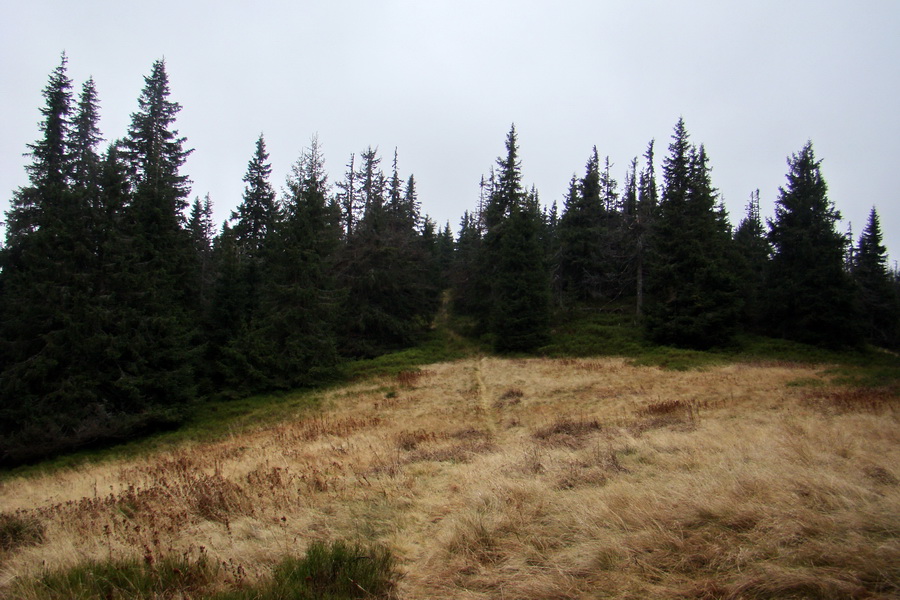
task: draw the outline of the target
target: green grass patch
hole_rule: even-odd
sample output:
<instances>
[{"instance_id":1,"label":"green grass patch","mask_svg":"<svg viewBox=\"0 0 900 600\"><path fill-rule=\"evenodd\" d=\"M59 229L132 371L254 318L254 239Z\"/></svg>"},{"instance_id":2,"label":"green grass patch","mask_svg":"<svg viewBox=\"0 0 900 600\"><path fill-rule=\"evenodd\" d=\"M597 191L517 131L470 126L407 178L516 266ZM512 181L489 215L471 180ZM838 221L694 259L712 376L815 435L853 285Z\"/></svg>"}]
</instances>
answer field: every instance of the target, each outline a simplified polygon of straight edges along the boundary
<instances>
[{"instance_id":1,"label":"green grass patch","mask_svg":"<svg viewBox=\"0 0 900 600\"><path fill-rule=\"evenodd\" d=\"M49 572L30 580L20 580L13 584L10 597L32 600L125 600L130 599L147 600L163 598L203 598L207 590L211 590L218 578L218 566L204 557L193 559L185 557L164 558L156 562L149 556L144 559L128 559L88 562L68 569Z\"/></svg>"},{"instance_id":2,"label":"green grass patch","mask_svg":"<svg viewBox=\"0 0 900 600\"><path fill-rule=\"evenodd\" d=\"M393 598L398 575L394 556L387 548L375 545L366 546L338 541L330 543L314 542L308 549L304 557L287 557L276 566L271 581L255 589L238 590L216 596L214 600L343 600L373 598Z\"/></svg>"},{"instance_id":3,"label":"green grass patch","mask_svg":"<svg viewBox=\"0 0 900 600\"><path fill-rule=\"evenodd\" d=\"M630 358L635 365L654 366L676 370L694 369L721 363L727 360L721 353L713 351L701 351L654 345L644 339L642 328L631 313L622 308L614 307L610 310L584 308L571 311L558 317L562 322L552 331L551 342L540 350L541 354L550 357L616 356Z\"/></svg>"},{"instance_id":4,"label":"green grass patch","mask_svg":"<svg viewBox=\"0 0 900 600\"><path fill-rule=\"evenodd\" d=\"M158 559L149 554L142 559L115 559L86 562L71 568L48 572L34 578L19 580L10 585L10 597L25 600L154 600L168 598L203 600L345 600L371 598L392 599L399 575L393 553L384 546L335 541L330 543L313 542L302 557L286 557L276 565L270 577L255 586L248 586L242 581L229 581L224 567L212 561L204 553L195 559L185 555Z\"/></svg>"},{"instance_id":5,"label":"green grass patch","mask_svg":"<svg viewBox=\"0 0 900 600\"><path fill-rule=\"evenodd\" d=\"M618 356L631 359L633 364L677 370L695 369L736 362L747 362L830 365L826 373L834 383L855 386L874 387L891 390L900 396L900 355L879 349L867 348L841 351L817 347L786 340L750 335L739 335L730 346L703 351L655 345L645 341L640 324L630 311L630 307L613 305L602 308L586 306L573 308L557 315L557 324L552 333L551 342L540 350L541 354L550 357Z\"/></svg>"}]
</instances>

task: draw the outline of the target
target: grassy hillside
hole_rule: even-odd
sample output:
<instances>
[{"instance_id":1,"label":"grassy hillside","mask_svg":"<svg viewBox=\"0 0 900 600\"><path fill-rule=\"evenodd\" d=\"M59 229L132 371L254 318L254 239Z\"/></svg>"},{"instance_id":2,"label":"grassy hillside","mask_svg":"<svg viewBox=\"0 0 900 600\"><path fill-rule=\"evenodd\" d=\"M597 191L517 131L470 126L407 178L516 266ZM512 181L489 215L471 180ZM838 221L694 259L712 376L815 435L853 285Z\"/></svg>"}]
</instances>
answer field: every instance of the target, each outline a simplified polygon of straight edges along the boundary
<instances>
[{"instance_id":1,"label":"grassy hillside","mask_svg":"<svg viewBox=\"0 0 900 600\"><path fill-rule=\"evenodd\" d=\"M256 399L198 437L183 437L113 459L4 479L0 493L0 588L9 598L72 598L76 584L99 591L95 597L140 597L112 581L111 572L132 573L146 597L197 598L372 597L433 598L886 598L900 596L900 451L894 358L875 370L846 358L842 366L773 359L779 352L750 352L751 360L737 361L727 353L695 355L663 350L644 352L641 360L571 357L581 352L556 347L557 358L505 359L475 355L412 369L410 363L426 363L428 353L361 365L354 383L317 392ZM361 576L334 565L385 564L381 572L390 582L373 591L360 584L341 594L307 589L321 578L285 564L312 563L330 547L322 577L357 582Z\"/></svg>"}]
</instances>

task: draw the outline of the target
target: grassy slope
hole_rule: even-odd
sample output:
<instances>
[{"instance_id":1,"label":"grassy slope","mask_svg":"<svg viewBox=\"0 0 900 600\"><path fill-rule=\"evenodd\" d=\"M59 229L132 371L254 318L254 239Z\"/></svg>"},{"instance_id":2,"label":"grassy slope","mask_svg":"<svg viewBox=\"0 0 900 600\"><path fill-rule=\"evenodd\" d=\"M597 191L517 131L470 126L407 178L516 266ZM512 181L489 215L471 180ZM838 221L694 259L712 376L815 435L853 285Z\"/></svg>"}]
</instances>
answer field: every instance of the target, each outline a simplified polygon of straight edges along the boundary
<instances>
[{"instance_id":1,"label":"grassy slope","mask_svg":"<svg viewBox=\"0 0 900 600\"><path fill-rule=\"evenodd\" d=\"M142 560L158 564L176 557L218 565L188 598L267 581L273 565L316 540L348 539L387 545L398 557L404 574L398 593L407 598L892 597L900 593L900 431L897 412L898 358L885 354L834 355L779 342L744 340L745 360L735 362L738 349L706 354L646 347L622 320L592 316L561 329L545 353L552 358L494 358L443 330L420 348L349 367L354 383L319 391L256 398L207 408L187 431L156 438L72 468L55 468L2 482L0 511L43 527L38 543L0 550L0 585L18 597L49 597L24 584L12 591L13 576L27 582L50 566L65 569L86 560ZM597 353L621 354L624 358L573 358Z\"/></svg>"}]
</instances>

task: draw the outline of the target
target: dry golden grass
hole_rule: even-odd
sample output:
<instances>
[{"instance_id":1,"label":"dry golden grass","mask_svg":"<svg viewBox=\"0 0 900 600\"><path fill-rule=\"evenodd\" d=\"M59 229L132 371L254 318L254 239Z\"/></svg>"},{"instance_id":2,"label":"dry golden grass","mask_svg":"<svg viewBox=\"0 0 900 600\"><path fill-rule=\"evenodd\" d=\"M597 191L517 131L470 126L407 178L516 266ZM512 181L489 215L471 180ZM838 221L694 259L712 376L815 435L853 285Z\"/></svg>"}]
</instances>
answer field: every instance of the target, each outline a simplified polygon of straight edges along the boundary
<instances>
[{"instance_id":1,"label":"dry golden grass","mask_svg":"<svg viewBox=\"0 0 900 600\"><path fill-rule=\"evenodd\" d=\"M821 378L814 367L734 365L684 373L629 365L623 360L507 360L486 358L433 365L422 371L329 391L322 414L142 459L5 482L0 489L0 512L39 520L44 527L43 541L0 553L0 585L91 558L206 554L222 564L221 583L258 581L281 556L302 551L313 540L341 538L379 541L395 550L405 574L398 591L403 598L891 598L900 595L900 442L896 399L877 391L790 384Z\"/></svg>"}]
</instances>

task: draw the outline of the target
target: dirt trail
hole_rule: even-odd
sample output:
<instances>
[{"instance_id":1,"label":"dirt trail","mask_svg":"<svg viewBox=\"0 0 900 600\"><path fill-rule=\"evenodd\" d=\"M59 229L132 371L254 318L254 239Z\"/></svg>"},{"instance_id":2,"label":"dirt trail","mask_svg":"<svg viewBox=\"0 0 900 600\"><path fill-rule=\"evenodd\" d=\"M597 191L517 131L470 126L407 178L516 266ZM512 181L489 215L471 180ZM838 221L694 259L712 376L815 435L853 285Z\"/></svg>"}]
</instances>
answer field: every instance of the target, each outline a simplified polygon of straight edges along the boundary
<instances>
[{"instance_id":1,"label":"dirt trail","mask_svg":"<svg viewBox=\"0 0 900 600\"><path fill-rule=\"evenodd\" d=\"M485 382L484 377L484 365L487 358L481 357L475 360L474 372L479 412L483 415L486 428L492 433L497 433L497 418L494 413Z\"/></svg>"}]
</instances>

